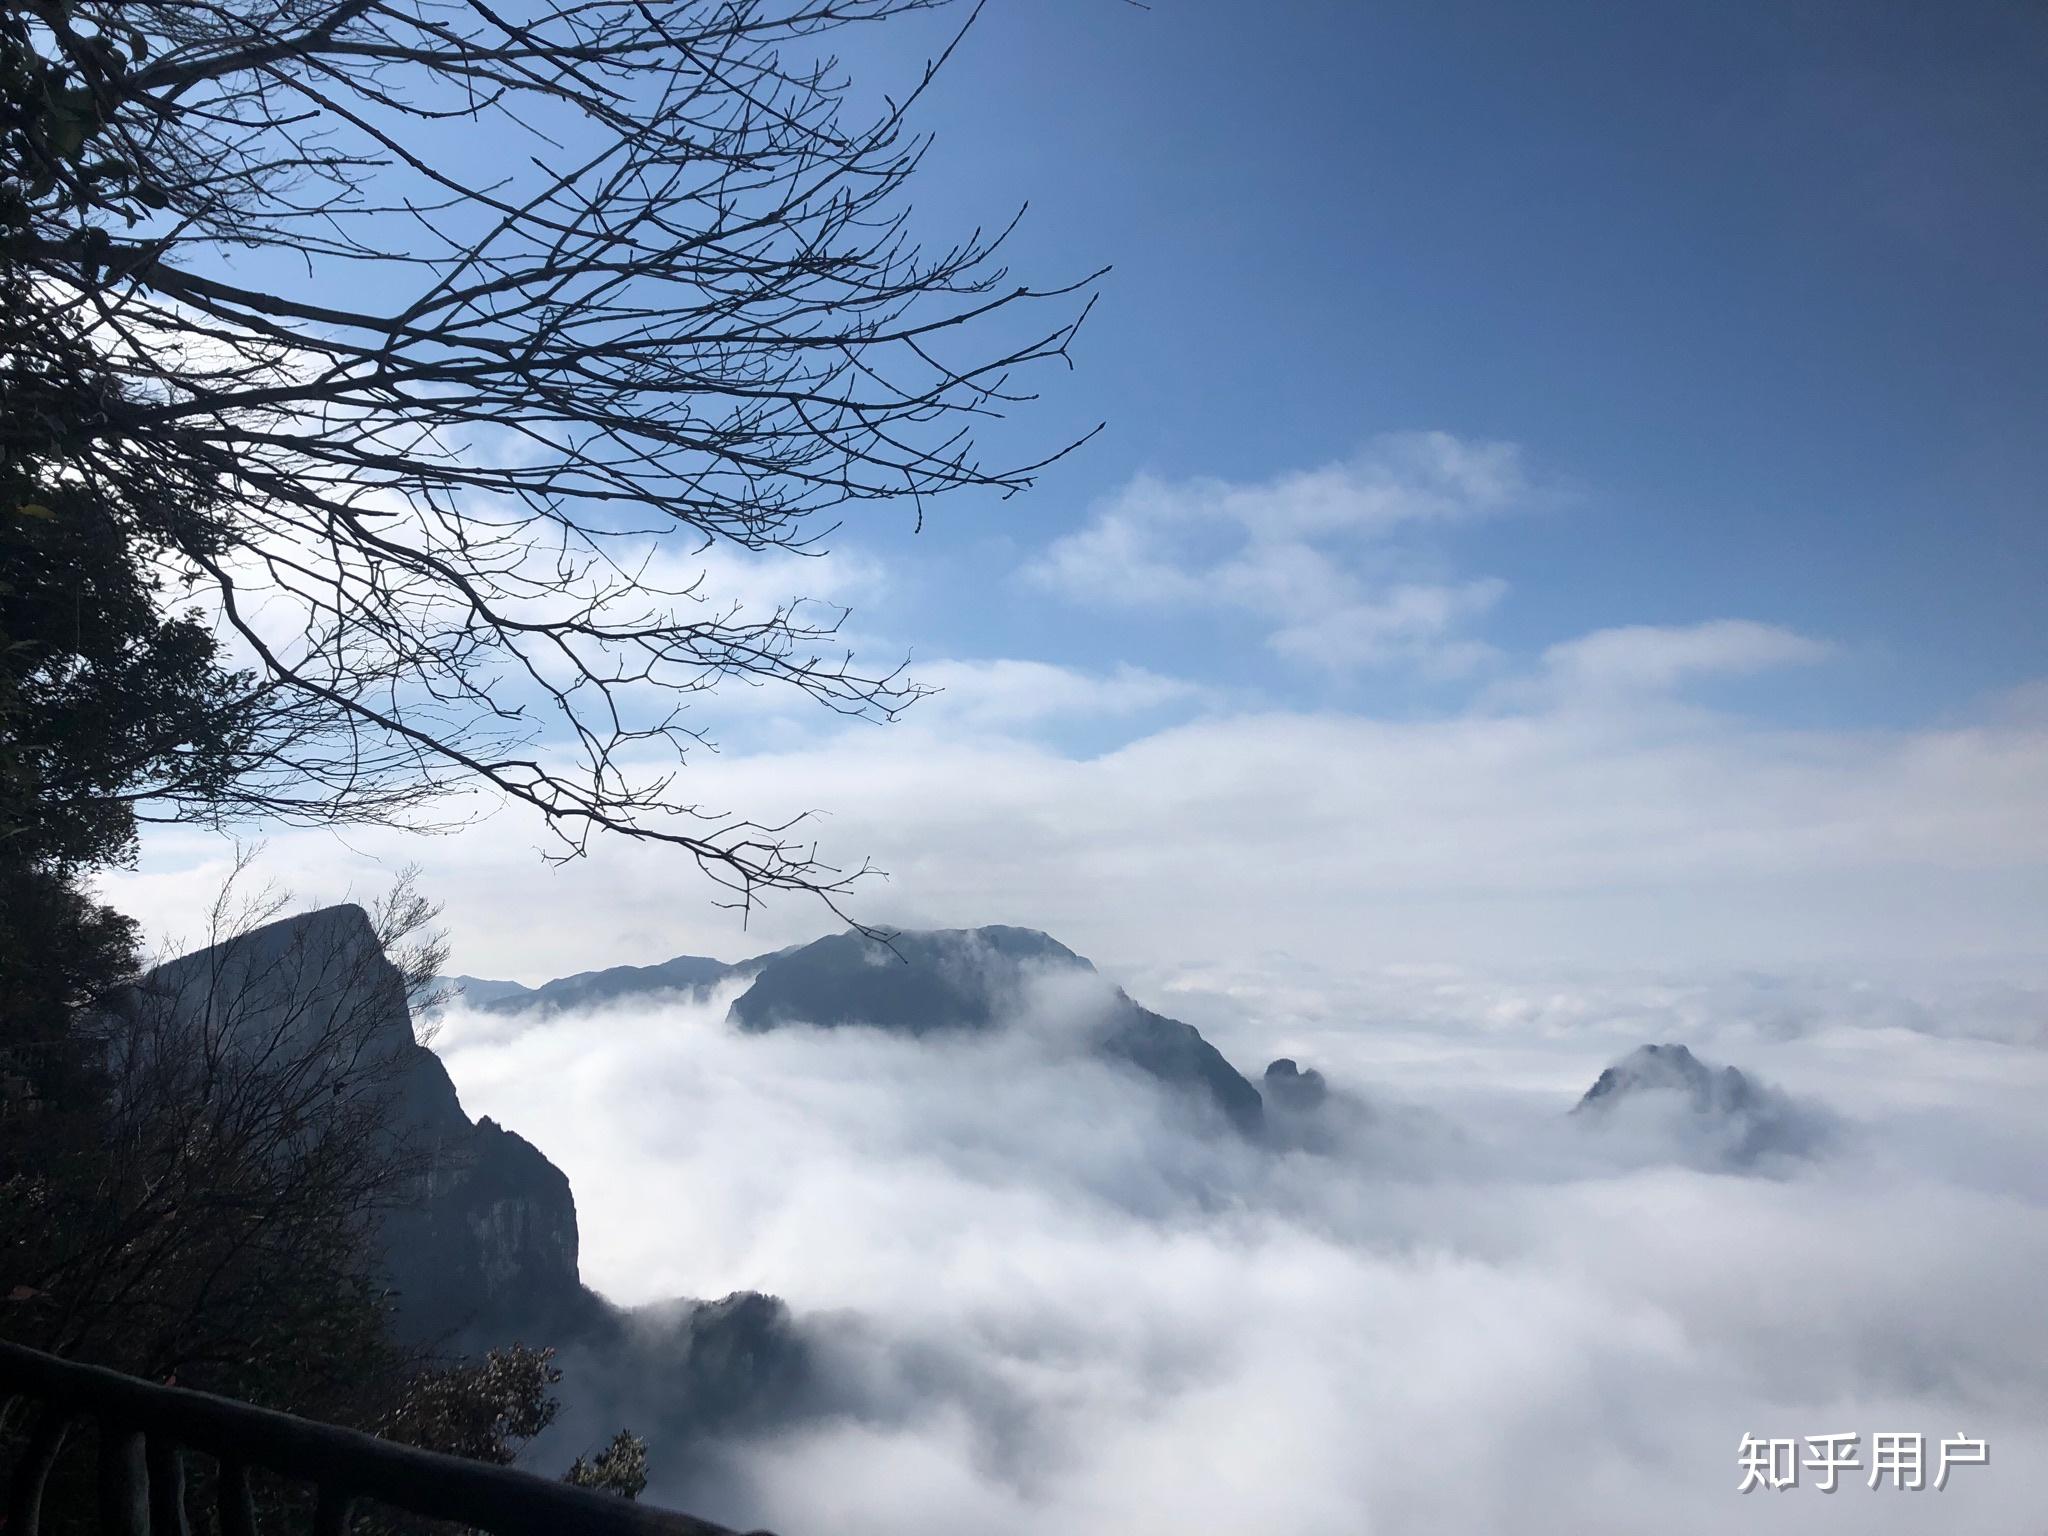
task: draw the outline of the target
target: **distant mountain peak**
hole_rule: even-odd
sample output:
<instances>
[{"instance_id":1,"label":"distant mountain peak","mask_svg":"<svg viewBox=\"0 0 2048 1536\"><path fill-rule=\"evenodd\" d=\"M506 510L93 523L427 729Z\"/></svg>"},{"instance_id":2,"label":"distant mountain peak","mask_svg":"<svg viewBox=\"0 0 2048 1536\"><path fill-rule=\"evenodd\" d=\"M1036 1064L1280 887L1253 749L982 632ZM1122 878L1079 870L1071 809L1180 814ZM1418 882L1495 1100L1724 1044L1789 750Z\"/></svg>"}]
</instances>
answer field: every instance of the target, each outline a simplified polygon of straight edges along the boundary
<instances>
[{"instance_id":1,"label":"distant mountain peak","mask_svg":"<svg viewBox=\"0 0 2048 1536\"><path fill-rule=\"evenodd\" d=\"M1655 1091L1683 1092L1700 1113L1738 1113L1756 1105L1761 1095L1749 1078L1735 1066L1710 1067L1681 1043L1651 1044L1642 1045L1603 1070L1575 1107L1575 1114L1615 1097Z\"/></svg>"},{"instance_id":2,"label":"distant mountain peak","mask_svg":"<svg viewBox=\"0 0 2048 1536\"><path fill-rule=\"evenodd\" d=\"M701 956L683 955L649 966L624 965L576 973L532 987L513 982L466 976L438 977L435 984L453 1001L474 1011L504 1015L533 1014L548 1015L595 1007L651 994L680 993L700 998L725 981L750 975L768 956L732 963Z\"/></svg>"},{"instance_id":3,"label":"distant mountain peak","mask_svg":"<svg viewBox=\"0 0 2048 1536\"><path fill-rule=\"evenodd\" d=\"M1832 1126L1826 1113L1759 1082L1733 1066L1715 1066L1698 1058L1685 1044L1643 1044L1603 1070L1571 1111L1595 1123L1640 1111L1667 1115L1673 1105L1681 1110L1681 1120L1660 1122L1681 1132L1710 1161L1743 1167L1769 1156L1803 1157L1813 1155L1830 1137Z\"/></svg>"},{"instance_id":4,"label":"distant mountain peak","mask_svg":"<svg viewBox=\"0 0 2048 1536\"><path fill-rule=\"evenodd\" d=\"M1321 1105L1328 1096L1328 1086L1322 1073L1314 1068L1302 1069L1292 1058L1279 1058L1270 1063L1264 1071L1262 1086L1265 1098L1271 1104L1293 1110L1311 1110Z\"/></svg>"},{"instance_id":5,"label":"distant mountain peak","mask_svg":"<svg viewBox=\"0 0 2048 1536\"><path fill-rule=\"evenodd\" d=\"M991 1027L1015 999L1027 972L1040 969L1093 971L1093 964L1040 931L1005 924L977 928L898 931L881 941L851 929L765 958L748 990L732 1003L728 1020L743 1030L758 1031L798 1022L827 1027L864 1024L915 1034L941 1029Z\"/></svg>"},{"instance_id":6,"label":"distant mountain peak","mask_svg":"<svg viewBox=\"0 0 2048 1536\"><path fill-rule=\"evenodd\" d=\"M967 929L907 930L893 934L885 944L851 929L768 958L752 985L731 1004L729 1020L737 1028L754 1033L797 1024L828 1028L864 1026L917 1036L943 1031L992 1029L1002 1025L1022 1007L1030 981L1046 974L1095 974L1092 963L1041 931L1006 924ZM1147 1010L1119 989L1104 987L1104 1015L1093 1041L1098 1055L1129 1064L1173 1088L1189 1091L1218 1110L1240 1131L1254 1135L1264 1122L1262 1097L1194 1027Z\"/></svg>"}]
</instances>

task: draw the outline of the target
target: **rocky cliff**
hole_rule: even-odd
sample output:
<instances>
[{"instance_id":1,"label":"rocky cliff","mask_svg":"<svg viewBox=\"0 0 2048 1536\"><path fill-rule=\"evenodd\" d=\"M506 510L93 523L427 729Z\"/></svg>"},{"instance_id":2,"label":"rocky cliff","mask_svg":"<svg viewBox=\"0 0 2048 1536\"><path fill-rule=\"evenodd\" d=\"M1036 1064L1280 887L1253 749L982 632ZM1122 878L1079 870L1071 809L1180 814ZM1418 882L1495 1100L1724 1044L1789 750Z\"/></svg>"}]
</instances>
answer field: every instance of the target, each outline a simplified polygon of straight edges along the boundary
<instances>
[{"instance_id":1,"label":"rocky cliff","mask_svg":"<svg viewBox=\"0 0 2048 1536\"><path fill-rule=\"evenodd\" d=\"M587 1322L600 1305L578 1282L576 1209L567 1178L530 1143L490 1121L471 1122L441 1061L415 1037L404 983L360 906L341 905L274 922L157 968L142 982L146 992L168 1001L191 1041L210 1040L231 1051L247 1073L316 1074L335 1097L369 1096L382 1106L379 1148L405 1169L397 1205L383 1215L375 1240L381 1245L403 1332L421 1340L491 1339L514 1331L540 1336Z\"/></svg>"}]
</instances>

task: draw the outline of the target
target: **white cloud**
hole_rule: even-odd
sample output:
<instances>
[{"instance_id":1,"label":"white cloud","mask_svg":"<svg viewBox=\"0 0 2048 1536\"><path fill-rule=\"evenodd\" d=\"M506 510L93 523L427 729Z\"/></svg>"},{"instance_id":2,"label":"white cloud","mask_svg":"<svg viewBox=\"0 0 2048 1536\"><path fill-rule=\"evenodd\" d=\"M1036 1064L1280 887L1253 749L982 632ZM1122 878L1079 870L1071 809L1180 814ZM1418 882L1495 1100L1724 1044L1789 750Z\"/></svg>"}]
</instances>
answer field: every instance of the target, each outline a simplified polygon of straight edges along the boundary
<instances>
[{"instance_id":1,"label":"white cloud","mask_svg":"<svg viewBox=\"0 0 2048 1536\"><path fill-rule=\"evenodd\" d=\"M1205 478L1173 482L1143 475L1098 508L1085 528L1055 541L1025 572L1035 583L1076 600L1132 609L1203 606L1242 613L1269 624L1269 644L1283 656L1339 669L1430 658L1451 647L1450 632L1491 605L1503 589L1498 580L1443 584L1401 576L1394 539L1404 531L1461 521L1511 508L1533 496L1514 445L1466 442L1443 432L1383 435L1350 461L1247 485ZM1467 664L1478 654L1466 645L1462 657Z\"/></svg>"},{"instance_id":2,"label":"white cloud","mask_svg":"<svg viewBox=\"0 0 2048 1536\"><path fill-rule=\"evenodd\" d=\"M916 705L919 724L930 725L936 715L976 729L1009 729L1057 720L1132 716L1201 699L1203 691L1194 684L1125 664L1102 674L1019 658L984 660L946 660L912 665L909 676L915 682L941 691Z\"/></svg>"},{"instance_id":3,"label":"white cloud","mask_svg":"<svg viewBox=\"0 0 2048 1536\"><path fill-rule=\"evenodd\" d=\"M1453 585L1402 584L1367 600L1342 603L1331 610L1276 630L1268 638L1269 647L1285 657L1339 671L1404 657L1410 658L1445 676L1469 672L1494 653L1476 641L1453 642L1450 637L1466 621L1490 610L1507 590L1504 581L1485 579Z\"/></svg>"},{"instance_id":4,"label":"white cloud","mask_svg":"<svg viewBox=\"0 0 2048 1536\"><path fill-rule=\"evenodd\" d=\"M1371 960L1758 962L1879 954L1940 956L2035 952L2048 907L2048 730L2023 718L1909 731L1783 731L1696 712L1568 706L1397 723L1310 713L1206 714L1096 756L1074 756L959 720L842 731L779 749L697 759L685 776L692 800L768 818L817 807L820 850L842 864L869 854L893 879L867 887L855 910L877 920L955 924L1007 920L1046 928L1084 949L1131 965L1282 949ZM448 908L461 970L524 980L687 952L735 955L815 933L830 920L811 903L783 898L747 932L708 906L699 876L657 848L611 843L587 863L550 871L533 857L534 830L508 814L430 846L374 835L282 834L268 859L311 899L379 879L377 863L425 857ZM154 832L144 873L109 877L109 890L153 926L169 926L207 879L220 845L199 832ZM984 727L1046 709L1072 679L992 669Z\"/></svg>"},{"instance_id":5,"label":"white cloud","mask_svg":"<svg viewBox=\"0 0 2048 1536\"><path fill-rule=\"evenodd\" d=\"M636 558L645 562L651 584L669 591L688 590L714 614L738 605L743 621L763 621L779 609L796 602L847 608L879 600L886 589L886 571L879 561L859 550L841 549L806 555L787 551L751 552L720 544L694 551L667 545L642 550Z\"/></svg>"},{"instance_id":6,"label":"white cloud","mask_svg":"<svg viewBox=\"0 0 2048 1536\"><path fill-rule=\"evenodd\" d=\"M1780 667L1818 663L1834 653L1831 645L1779 626L1744 620L1725 619L1686 626L1628 626L1605 629L1549 647L1541 658L1548 683L1568 693L1666 691L1694 677L1745 675Z\"/></svg>"},{"instance_id":7,"label":"white cloud","mask_svg":"<svg viewBox=\"0 0 2048 1536\"><path fill-rule=\"evenodd\" d=\"M1740 1066L1831 1102L1859 1127L1850 1151L1779 1180L1705 1175L1601 1139L1562 1113L1608 1059L1644 1037L1629 998L1561 987L1524 992L1549 1029L1518 1027L1498 1015L1515 994L1423 985L1338 992L1313 969L1239 980L1241 1066L1288 1048L1396 1125L1445 1124L1442 1140L1341 1143L1335 1156L1277 1155L1192 1134L1165 1099L1102 1064L1048 1048L1042 1035L910 1040L859 1030L742 1036L721 1027L721 1008L622 1009L471 1044L450 1020L448 1061L467 1105L530 1134L572 1176L591 1280L626 1301L758 1286L787 1296L815 1346L832 1412L720 1439L708 1477L650 1412L567 1358L565 1423L543 1466L629 1422L653 1441L654 1497L745 1528L1141 1536L1192 1529L1407 1536L1447 1530L1553 1536L1644 1531L1921 1532L1934 1507L1943 1529L2020 1536L2048 1496L2048 1471L2023 1453L2048 1407L2047 1342L2033 1279L2048 1260L2048 1155L2037 1113L2048 1057L1980 1042L1891 1033L1827 1010L1797 1039L1773 1039L1729 993L1713 996L1702 1046L1741 1042ZM1988 1438L1992 1465L1959 1470L1943 1493L1738 1494L1738 1438L1858 1430L1882 1429Z\"/></svg>"},{"instance_id":8,"label":"white cloud","mask_svg":"<svg viewBox=\"0 0 2048 1536\"><path fill-rule=\"evenodd\" d=\"M1153 530L1204 525L1235 529L1264 540L1310 539L1337 534L1380 535L1407 524L1456 521L1511 508L1531 495L1518 448L1513 444L1466 441L1444 431L1380 434L1350 460L1249 484L1199 477L1175 481L1144 474L1097 510L1096 525ZM1055 565L1065 540L1053 547Z\"/></svg>"}]
</instances>

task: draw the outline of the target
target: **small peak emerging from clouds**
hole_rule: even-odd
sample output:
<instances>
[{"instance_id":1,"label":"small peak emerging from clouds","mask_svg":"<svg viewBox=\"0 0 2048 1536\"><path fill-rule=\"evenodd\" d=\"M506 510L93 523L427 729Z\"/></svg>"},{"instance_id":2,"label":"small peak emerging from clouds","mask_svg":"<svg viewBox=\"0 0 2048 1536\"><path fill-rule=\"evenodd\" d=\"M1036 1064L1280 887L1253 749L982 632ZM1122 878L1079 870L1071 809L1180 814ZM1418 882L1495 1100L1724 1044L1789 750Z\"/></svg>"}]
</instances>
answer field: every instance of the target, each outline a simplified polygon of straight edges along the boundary
<instances>
[{"instance_id":1,"label":"small peak emerging from clouds","mask_svg":"<svg viewBox=\"0 0 2048 1536\"><path fill-rule=\"evenodd\" d=\"M1811 1157L1830 1139L1831 1123L1826 1112L1761 1083L1731 1065L1716 1066L1701 1060L1683 1043L1645 1044L1605 1068L1571 1111L1594 1125L1607 1125L1626 1120L1665 1140L1690 1160L1745 1170L1767 1160Z\"/></svg>"}]
</instances>

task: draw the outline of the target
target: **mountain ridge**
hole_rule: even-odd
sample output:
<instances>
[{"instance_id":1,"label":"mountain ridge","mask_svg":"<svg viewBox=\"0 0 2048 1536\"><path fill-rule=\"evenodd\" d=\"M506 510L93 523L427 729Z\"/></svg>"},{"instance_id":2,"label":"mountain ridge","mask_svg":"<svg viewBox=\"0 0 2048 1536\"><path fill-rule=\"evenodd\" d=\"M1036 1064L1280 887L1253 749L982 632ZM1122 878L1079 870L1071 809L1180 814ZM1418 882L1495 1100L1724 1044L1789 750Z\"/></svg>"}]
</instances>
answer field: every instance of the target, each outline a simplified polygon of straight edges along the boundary
<instances>
[{"instance_id":1,"label":"mountain ridge","mask_svg":"<svg viewBox=\"0 0 2048 1536\"><path fill-rule=\"evenodd\" d=\"M536 1013L543 1016L597 1006L637 996L674 992L702 996L729 979L752 975L774 952L729 963L703 956L681 955L648 966L622 965L574 973L530 987L516 982L462 975L435 977L431 985L479 1012L508 1016Z\"/></svg>"},{"instance_id":2,"label":"mountain ridge","mask_svg":"<svg viewBox=\"0 0 2048 1536\"><path fill-rule=\"evenodd\" d=\"M462 977L488 993L478 1012L545 1014L679 991L701 1000L728 982L747 981L727 1006L726 1023L745 1034L790 1027L871 1028L910 1036L1001 1028L1020 1009L1034 975L1101 976L1091 961L1039 929L995 924L973 927L898 931L879 939L854 928L734 963L687 955L653 966L621 966L559 978L535 988ZM1783 1155L1809 1156L1828 1140L1828 1117L1731 1067L1711 1067L1678 1043L1648 1043L1607 1065L1571 1109L1570 1116L1592 1124L1636 1117L1656 1106L1685 1109L1669 1126L1696 1153L1704 1136L1713 1142L1711 1160L1740 1168ZM1094 1054L1130 1066L1207 1106L1246 1136L1320 1146L1329 1143L1335 1095L1321 1073L1284 1057L1274 1060L1254 1084L1193 1027L1147 1008L1105 979L1090 1045Z\"/></svg>"},{"instance_id":3,"label":"mountain ridge","mask_svg":"<svg viewBox=\"0 0 2048 1536\"><path fill-rule=\"evenodd\" d=\"M1093 963L1041 931L1006 924L967 929L909 930L892 934L886 943L849 930L767 957L748 989L731 1002L727 1022L744 1032L757 1033L797 1024L822 1028L869 1027L916 1036L945 1031L985 1031L1003 1027L1024 1007L1035 977L1060 974L1100 976ZM1192 1026L1151 1011L1106 982L1091 1044L1096 1055L1129 1065L1219 1113L1237 1132L1256 1137L1264 1126L1260 1092Z\"/></svg>"},{"instance_id":4,"label":"mountain ridge","mask_svg":"<svg viewBox=\"0 0 2048 1536\"><path fill-rule=\"evenodd\" d=\"M541 1015L678 990L702 997L723 983L747 978L751 984L728 1006L727 1023L748 1034L799 1024L823 1028L868 1027L919 1036L932 1032L995 1029L1015 1009L1032 971L1099 975L1092 962L1040 930L995 923L978 927L897 931L880 940L853 928L732 964L686 955L654 967L623 966L572 975L476 1004L476 1011L504 1015ZM1145 1008L1119 987L1108 990L1094 1049L1214 1108L1240 1133L1258 1135L1265 1110L1259 1090L1192 1026ZM485 988L518 986L482 980Z\"/></svg>"}]
</instances>

